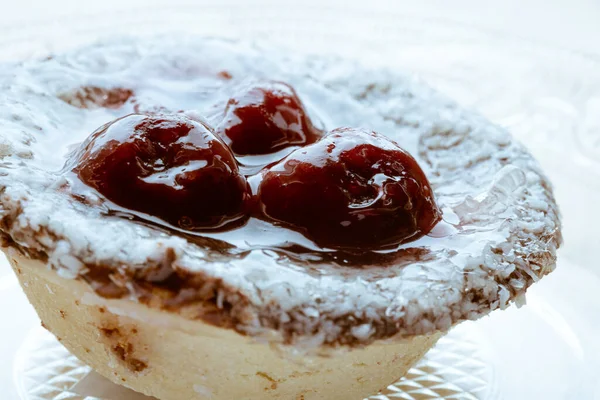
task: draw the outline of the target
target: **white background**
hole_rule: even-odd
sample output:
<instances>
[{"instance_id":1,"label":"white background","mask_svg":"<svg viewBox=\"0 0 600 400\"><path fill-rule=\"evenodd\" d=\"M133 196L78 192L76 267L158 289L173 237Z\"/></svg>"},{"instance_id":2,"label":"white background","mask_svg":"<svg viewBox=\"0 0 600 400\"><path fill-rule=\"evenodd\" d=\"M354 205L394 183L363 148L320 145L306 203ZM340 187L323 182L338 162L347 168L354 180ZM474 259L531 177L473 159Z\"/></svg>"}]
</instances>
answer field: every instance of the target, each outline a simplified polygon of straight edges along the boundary
<instances>
[{"instance_id":1,"label":"white background","mask_svg":"<svg viewBox=\"0 0 600 400\"><path fill-rule=\"evenodd\" d=\"M287 1L296 5L301 4L307 7L340 4L348 8L352 8L352 3L364 5L364 1L368 1L373 8L400 9L404 12L419 12L423 10L435 17L453 20L519 34L525 37L543 41L587 52L600 54L600 0L511 0L497 1L475 0L439 0L417 1L391 0L364 0L360 2L345 0L306 0L302 1L274 0L279 5ZM168 4L174 7L183 4L194 4L194 0L180 1L150 0L103 0L97 1L75 0L0 0L0 26L5 25L21 26L25 24L33 24L37 21L70 16L95 14L135 8L150 9L154 6ZM241 0L240 4L246 6L252 3L252 0Z\"/></svg>"}]
</instances>

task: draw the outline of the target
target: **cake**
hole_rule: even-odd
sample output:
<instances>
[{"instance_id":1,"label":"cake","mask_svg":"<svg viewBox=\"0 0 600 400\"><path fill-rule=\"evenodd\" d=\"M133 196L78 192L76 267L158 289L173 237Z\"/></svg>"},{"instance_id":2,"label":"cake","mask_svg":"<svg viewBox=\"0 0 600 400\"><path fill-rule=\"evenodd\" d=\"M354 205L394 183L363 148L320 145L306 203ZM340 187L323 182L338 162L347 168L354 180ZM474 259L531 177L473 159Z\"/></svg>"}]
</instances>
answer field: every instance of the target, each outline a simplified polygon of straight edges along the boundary
<instances>
[{"instance_id":1,"label":"cake","mask_svg":"<svg viewBox=\"0 0 600 400\"><path fill-rule=\"evenodd\" d=\"M461 321L477 319L514 302L522 305L527 288L554 269L561 238L558 211L549 182L534 159L507 131L445 97L411 75L355 61L298 54L261 45L200 37L115 38L45 59L6 65L0 79L1 231L3 249L42 322L74 355L114 382L160 399L356 399L376 393L403 375L446 332ZM252 121L253 130L245 130L240 121Z\"/></svg>"}]
</instances>

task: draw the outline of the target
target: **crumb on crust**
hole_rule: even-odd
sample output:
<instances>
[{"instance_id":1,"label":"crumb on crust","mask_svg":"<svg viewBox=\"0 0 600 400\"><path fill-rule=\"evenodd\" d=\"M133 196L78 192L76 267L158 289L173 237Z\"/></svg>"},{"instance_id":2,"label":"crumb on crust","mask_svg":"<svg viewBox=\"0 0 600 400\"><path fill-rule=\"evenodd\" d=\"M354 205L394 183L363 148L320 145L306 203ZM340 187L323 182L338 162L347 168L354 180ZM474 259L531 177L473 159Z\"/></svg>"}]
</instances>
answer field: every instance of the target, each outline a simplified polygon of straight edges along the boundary
<instances>
[{"instance_id":1,"label":"crumb on crust","mask_svg":"<svg viewBox=\"0 0 600 400\"><path fill-rule=\"evenodd\" d=\"M137 328L126 327L117 325L113 322L106 322L103 326L98 328L101 335L105 340L113 353L129 370L135 373L140 373L148 368L147 362L142 360L142 357L139 355L140 349L144 347L136 336L137 332Z\"/></svg>"}]
</instances>

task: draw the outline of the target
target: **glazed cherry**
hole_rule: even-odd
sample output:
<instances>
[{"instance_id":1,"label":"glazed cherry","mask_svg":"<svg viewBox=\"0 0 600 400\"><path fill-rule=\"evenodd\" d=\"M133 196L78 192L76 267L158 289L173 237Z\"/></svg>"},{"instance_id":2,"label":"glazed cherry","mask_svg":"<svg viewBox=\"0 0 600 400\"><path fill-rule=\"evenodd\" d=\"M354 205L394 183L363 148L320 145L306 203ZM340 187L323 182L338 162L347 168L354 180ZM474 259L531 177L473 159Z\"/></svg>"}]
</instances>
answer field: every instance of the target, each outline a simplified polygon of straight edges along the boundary
<instances>
[{"instance_id":1,"label":"glazed cherry","mask_svg":"<svg viewBox=\"0 0 600 400\"><path fill-rule=\"evenodd\" d=\"M265 172L258 190L258 199L263 217L302 232L321 246L336 248L379 248L414 240L428 233L441 218L441 213L436 205L431 187L424 173L414 158L392 141L374 132L346 128L333 131L318 142L295 151Z\"/></svg>"},{"instance_id":2,"label":"glazed cherry","mask_svg":"<svg viewBox=\"0 0 600 400\"><path fill-rule=\"evenodd\" d=\"M284 83L268 82L252 83L240 88L228 102L225 111L224 119L215 130L237 155L258 155L272 153L289 146L301 146L316 141L320 136L320 132L313 126L301 101L292 87Z\"/></svg>"},{"instance_id":3,"label":"glazed cherry","mask_svg":"<svg viewBox=\"0 0 600 400\"><path fill-rule=\"evenodd\" d=\"M103 126L90 137L75 156L73 170L85 184L94 188L108 199L120 206L157 217L176 227L189 230L202 230L219 229L230 223L243 221L246 213L246 204L250 197L250 189L246 180L240 173L234 157L226 145L201 123L176 115L144 115L132 114Z\"/></svg>"}]
</instances>

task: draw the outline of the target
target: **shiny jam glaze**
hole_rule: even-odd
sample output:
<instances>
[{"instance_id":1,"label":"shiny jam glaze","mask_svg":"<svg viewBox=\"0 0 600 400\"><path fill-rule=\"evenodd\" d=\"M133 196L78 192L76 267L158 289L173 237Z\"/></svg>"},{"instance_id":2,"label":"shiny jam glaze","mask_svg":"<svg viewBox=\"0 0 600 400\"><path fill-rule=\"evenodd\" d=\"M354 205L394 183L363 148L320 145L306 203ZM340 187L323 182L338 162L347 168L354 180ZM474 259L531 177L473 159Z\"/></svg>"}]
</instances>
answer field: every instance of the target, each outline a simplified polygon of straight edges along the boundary
<instances>
[{"instance_id":1,"label":"shiny jam glaze","mask_svg":"<svg viewBox=\"0 0 600 400\"><path fill-rule=\"evenodd\" d=\"M298 232L321 248L356 252L362 250L389 248L418 238L428 233L441 218L428 180L414 158L394 142L375 132L350 128L337 129L324 136L314 127L294 89L287 84L269 81L247 84L228 100L222 121L213 132L206 122L180 114L132 114L103 126L84 143L69 165L83 183L93 188L120 207L131 211L135 218L152 222L157 218L178 229L192 233L178 232L193 241L202 240L197 232L230 232L252 216L274 227L278 226ZM274 159L255 170L240 170L239 165L246 155L265 155ZM287 147L296 147L295 151L281 155L281 150ZM278 234L274 231L262 231L267 235Z\"/></svg>"},{"instance_id":2,"label":"shiny jam glaze","mask_svg":"<svg viewBox=\"0 0 600 400\"><path fill-rule=\"evenodd\" d=\"M228 100L223 120L217 127L216 131L230 147L236 155L260 155L273 153L290 146L300 146L315 142L322 134L314 127L299 97L292 87L282 82L263 81L247 83L236 90L234 95Z\"/></svg>"},{"instance_id":3,"label":"shiny jam glaze","mask_svg":"<svg viewBox=\"0 0 600 400\"><path fill-rule=\"evenodd\" d=\"M265 171L258 190L259 204L264 217L300 231L321 246L337 248L351 247L376 248L414 240L428 233L441 218L441 213L435 203L432 190L426 177L414 158L391 141L379 134L363 130L346 128L335 130L318 142L295 151L279 163Z\"/></svg>"},{"instance_id":4,"label":"shiny jam glaze","mask_svg":"<svg viewBox=\"0 0 600 400\"><path fill-rule=\"evenodd\" d=\"M226 145L221 141L204 125L180 115L141 115L133 114L104 125L90 137L75 156L73 170L85 184L95 189L108 199L120 206L157 217L178 228L189 230L204 230L221 229L236 222L241 222L247 215L246 209L250 196L249 185L240 173L235 159Z\"/></svg>"}]
</instances>

